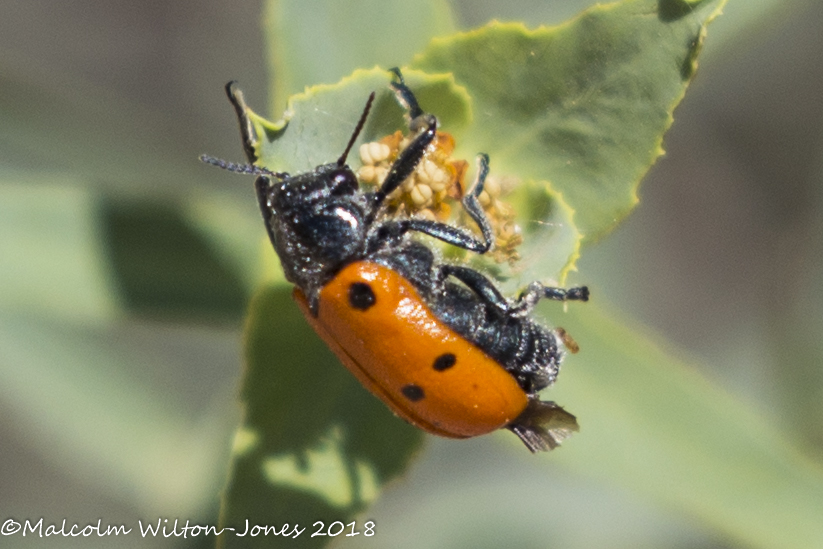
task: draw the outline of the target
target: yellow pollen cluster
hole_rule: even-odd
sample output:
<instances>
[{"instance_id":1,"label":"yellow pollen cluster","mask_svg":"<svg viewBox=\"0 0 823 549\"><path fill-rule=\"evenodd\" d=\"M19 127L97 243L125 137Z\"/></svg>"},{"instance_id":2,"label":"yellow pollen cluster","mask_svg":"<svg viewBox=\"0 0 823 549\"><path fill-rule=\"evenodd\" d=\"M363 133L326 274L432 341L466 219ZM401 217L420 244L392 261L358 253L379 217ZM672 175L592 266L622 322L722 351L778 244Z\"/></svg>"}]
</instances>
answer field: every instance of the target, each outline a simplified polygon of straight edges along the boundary
<instances>
[{"instance_id":1,"label":"yellow pollen cluster","mask_svg":"<svg viewBox=\"0 0 823 549\"><path fill-rule=\"evenodd\" d=\"M404 215L443 221L448 220L451 210L445 200L462 196L462 180L467 168L467 162L460 160L454 160L450 157L454 147L454 139L448 134L439 132L412 174L388 197L387 202L391 214L395 216ZM399 131L378 141L361 145L359 150L362 165L357 174L362 183L378 186L382 184L392 164L412 140Z\"/></svg>"},{"instance_id":2,"label":"yellow pollen cluster","mask_svg":"<svg viewBox=\"0 0 823 549\"><path fill-rule=\"evenodd\" d=\"M450 218L453 202L462 199L465 188L464 180L468 165L466 161L452 158L455 142L449 133L437 132L435 139L429 146L423 158L412 173L387 199L389 215L414 217L445 222ZM490 174L485 183L485 188L478 198L493 228L496 243L490 255L498 262L515 262L519 257L515 248L522 242L519 228L514 222L514 210L500 198L510 189L512 180L502 180ZM380 186L387 176L392 164L412 140L398 131L378 141L361 144L359 151L362 164L356 175L362 184ZM463 223L475 230L475 223L463 214Z\"/></svg>"},{"instance_id":3,"label":"yellow pollen cluster","mask_svg":"<svg viewBox=\"0 0 823 549\"><path fill-rule=\"evenodd\" d=\"M478 200L483 208L492 226L495 238L495 242L490 254L493 259L499 263L507 262L514 263L520 258L517 248L523 241L520 227L515 223L515 212L511 205L501 199L510 192L518 182L515 178L501 178L491 173L486 179L483 192L479 195ZM465 223L471 223L464 211L463 217Z\"/></svg>"}]
</instances>

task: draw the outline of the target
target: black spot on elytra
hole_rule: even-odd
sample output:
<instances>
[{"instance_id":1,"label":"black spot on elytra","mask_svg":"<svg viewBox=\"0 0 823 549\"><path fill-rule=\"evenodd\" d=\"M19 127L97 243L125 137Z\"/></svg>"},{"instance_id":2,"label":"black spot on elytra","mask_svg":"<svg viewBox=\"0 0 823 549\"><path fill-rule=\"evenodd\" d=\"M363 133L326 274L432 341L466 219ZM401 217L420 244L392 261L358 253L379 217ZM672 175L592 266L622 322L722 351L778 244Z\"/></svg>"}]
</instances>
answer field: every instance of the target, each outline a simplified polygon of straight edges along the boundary
<instances>
[{"instance_id":1,"label":"black spot on elytra","mask_svg":"<svg viewBox=\"0 0 823 549\"><path fill-rule=\"evenodd\" d=\"M376 301L376 297L372 289L369 284L361 282L355 282L349 287L348 296L349 302L352 307L359 310L364 311L372 307Z\"/></svg>"},{"instance_id":2,"label":"black spot on elytra","mask_svg":"<svg viewBox=\"0 0 823 549\"><path fill-rule=\"evenodd\" d=\"M437 357L433 363L433 367L435 371L442 372L454 366L456 362L456 358L454 354L450 353L446 353Z\"/></svg>"},{"instance_id":3,"label":"black spot on elytra","mask_svg":"<svg viewBox=\"0 0 823 549\"><path fill-rule=\"evenodd\" d=\"M413 384L409 384L404 386L401 390L402 394L408 399L413 402L419 401L425 397L425 394L423 390L420 386Z\"/></svg>"}]
</instances>

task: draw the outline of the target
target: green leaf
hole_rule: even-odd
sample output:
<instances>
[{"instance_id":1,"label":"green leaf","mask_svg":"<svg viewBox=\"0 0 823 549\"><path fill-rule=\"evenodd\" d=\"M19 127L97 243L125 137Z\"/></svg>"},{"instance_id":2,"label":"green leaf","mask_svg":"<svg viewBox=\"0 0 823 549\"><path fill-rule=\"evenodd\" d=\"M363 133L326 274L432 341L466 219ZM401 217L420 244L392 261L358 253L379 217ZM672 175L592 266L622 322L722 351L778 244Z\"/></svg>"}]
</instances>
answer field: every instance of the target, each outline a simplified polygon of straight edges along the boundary
<instances>
[{"instance_id":1,"label":"green leaf","mask_svg":"<svg viewBox=\"0 0 823 549\"><path fill-rule=\"evenodd\" d=\"M237 273L256 259L260 225L257 212L253 212L254 229L237 230L251 216L230 208L231 202L225 197L220 198L221 212L216 214L213 202L219 199L203 192L186 204L190 212L184 212L174 202L105 200L73 177L6 175L0 182L0 253L5 259L0 265L0 303L6 311L43 314L75 321L106 321L127 311L211 320L241 317L254 282L240 280ZM231 223L234 233L223 229L222 238L235 240L222 245L207 225ZM239 236L248 238L245 242L237 242ZM231 244L231 253L224 251Z\"/></svg>"},{"instance_id":2,"label":"green leaf","mask_svg":"<svg viewBox=\"0 0 823 549\"><path fill-rule=\"evenodd\" d=\"M638 182L661 153L662 136L671 123L673 109L681 99L694 68L707 23L719 12L723 0L692 2L637 0L593 8L565 25L531 31L519 24L493 23L481 29L434 41L412 64L436 75L406 70L407 80L424 109L439 116L442 129L456 136L459 157L471 159L480 150L490 153L492 175L518 177L524 184L511 200L520 206L520 221L526 237L520 253L526 260L512 269L485 264L512 290L535 279L553 278L562 285L578 256L582 238L595 239L610 229L636 205ZM333 86L316 86L290 99L287 119L274 125L256 117L258 134L266 136L258 150L262 165L282 171L305 171L338 157L360 113L364 99L373 89L379 92L377 102L360 142L377 139L405 126L378 69L357 72ZM451 95L427 93L426 84L441 78ZM528 205L548 201L544 216L534 216ZM538 182L546 191L528 187L529 182ZM436 100L453 96L453 101Z\"/></svg>"},{"instance_id":3,"label":"green leaf","mask_svg":"<svg viewBox=\"0 0 823 549\"><path fill-rule=\"evenodd\" d=\"M99 186L133 195L165 192L187 185L201 189L205 181L220 184L222 175L216 170L207 170L188 154L184 145L191 142L183 125L176 125L153 110L130 102L86 81L76 73L64 74L50 70L39 70L35 63L22 61L17 56L0 51L0 140L6 153L22 158L23 166L27 162L86 183L93 181Z\"/></svg>"},{"instance_id":4,"label":"green leaf","mask_svg":"<svg viewBox=\"0 0 823 549\"><path fill-rule=\"evenodd\" d=\"M353 150L361 143L378 140L399 130L407 130L404 114L389 86L390 76L386 70L375 68L370 70L358 70L337 84L314 86L289 99L288 119L273 123L250 111L257 136L264 136L257 144L256 153L262 165L274 170L295 173L308 171L320 164L335 160L342 152L362 112L364 101L373 90L377 93L369 118ZM525 253L524 259L511 268L480 257L472 260L506 281L506 289L513 290L538 278L554 277L561 283L577 258L581 236L573 221L574 212L561 197L544 183L522 182L506 200L520 213L528 249L540 245L539 251ZM452 75L432 75L408 69L404 74L405 80L426 110L437 114L440 128L460 139L471 131L471 100L465 89L455 84ZM356 166L359 161L353 152L348 161Z\"/></svg>"},{"instance_id":5,"label":"green leaf","mask_svg":"<svg viewBox=\"0 0 823 549\"><path fill-rule=\"evenodd\" d=\"M376 98L367 122L350 155L349 162L355 164L359 161L356 154L357 144L378 139L406 127L403 111L389 88L390 74L386 70L375 68L368 70L358 70L335 85L318 85L290 98L286 119L272 123L250 112L258 136L263 136L256 149L260 164L274 170L295 173L310 171L318 165L336 161L344 150L362 113L370 93L376 92ZM462 88L455 86L453 78L447 75L433 76L411 70L405 75L407 83L413 88L420 101L432 112L443 113L439 119L442 127L458 132L468 125L471 116L468 96Z\"/></svg>"},{"instance_id":6,"label":"green leaf","mask_svg":"<svg viewBox=\"0 0 823 549\"><path fill-rule=\"evenodd\" d=\"M137 202L108 200L103 202L101 219L108 258L123 300L128 308L136 313L217 320L225 318L239 318L246 305L246 289L239 277L226 263L202 234L195 231L178 207L167 202Z\"/></svg>"},{"instance_id":7,"label":"green leaf","mask_svg":"<svg viewBox=\"0 0 823 549\"><path fill-rule=\"evenodd\" d=\"M476 118L459 143L464 149L488 151L499 173L514 174L526 179L547 180L575 212L575 224L587 239L596 239L625 217L637 203L636 191L641 178L661 153L662 136L672 121L672 111L683 95L695 67L695 58L703 42L706 24L716 16L725 1L636 0L596 6L565 25L529 30L519 24L493 23L481 29L433 41L411 66L428 72L449 73L470 93Z\"/></svg>"},{"instance_id":8,"label":"green leaf","mask_svg":"<svg viewBox=\"0 0 823 549\"><path fill-rule=\"evenodd\" d=\"M591 239L607 231L635 205L638 181L661 152L662 136L693 72L706 23L715 16L724 0L689 2L643 0L596 7L564 26L530 31L521 25L494 23L482 29L433 42L403 74L425 110L438 116L442 129L456 136L459 157L470 158L480 150L491 154L492 173L520 178L522 184L513 197L526 224L524 229L538 259L527 258L521 270L499 274L514 279L555 276L561 280L572 267L583 235ZM248 371L243 385L247 418L236 439L232 475L223 506L223 525L242 528L244 519L264 524L271 515L291 524L351 519L374 496L381 483L402 471L421 435L398 420L354 381L300 318L281 285L263 289L256 298L247 329ZM336 159L345 147L370 92L377 92L375 105L359 141L375 140L405 127L402 112L388 88L389 76L384 69L358 70L335 85L317 85L291 98L283 121L272 123L250 112L259 140L257 152L261 165L277 171L302 172ZM286 87L297 80L286 74ZM311 538L296 541L311 544Z\"/></svg>"},{"instance_id":9,"label":"green leaf","mask_svg":"<svg viewBox=\"0 0 823 549\"><path fill-rule=\"evenodd\" d=\"M298 0L267 0L264 24L268 45L273 87L273 113L279 113L289 96L302 91L304 87L321 83L333 83L358 68L380 65L387 67L408 63L414 54L422 50L431 37L454 32L454 26L448 2L444 0L426 0L415 2L391 2L384 0L347 1L329 0L306 2Z\"/></svg>"},{"instance_id":10,"label":"green leaf","mask_svg":"<svg viewBox=\"0 0 823 549\"><path fill-rule=\"evenodd\" d=\"M574 212L566 203L561 196L543 182L525 181L506 199L519 214L519 222L522 228L524 243L519 247L522 257L515 264L497 267L502 289L513 294L536 279L545 282L552 280L559 285L565 285L566 277L570 270L575 270L575 263L578 259L582 236L575 223ZM482 265L487 270L492 270L496 267L488 261Z\"/></svg>"},{"instance_id":11,"label":"green leaf","mask_svg":"<svg viewBox=\"0 0 823 549\"><path fill-rule=\"evenodd\" d=\"M41 315L13 313L0 312L0 399L5 427L54 472L56 480L65 476L90 490L107 494L107 501L146 512L198 517L211 502L224 466L224 442L228 429L228 398L194 406L184 403L185 395L180 386L195 386L201 399L208 395L197 383L180 377L180 384L169 383L186 358L175 357L180 353L196 354L221 348L220 344L204 343L203 339L233 341L231 334L199 333L190 327L173 329L141 326L137 323L87 323ZM218 366L205 364L207 372L213 376Z\"/></svg>"},{"instance_id":12,"label":"green leaf","mask_svg":"<svg viewBox=\"0 0 823 549\"><path fill-rule=\"evenodd\" d=\"M701 377L692 366L677 359L642 334L642 330L592 304L570 307L566 316L556 311L552 318L562 318L562 324L579 343L582 351L568 360L557 385L550 390L551 397L578 414L581 431L551 458L578 472L643 493L668 506L680 508L747 546L768 549L811 549L823 546L823 473L818 465L806 460L775 426L775 418L762 416Z\"/></svg>"},{"instance_id":13,"label":"green leaf","mask_svg":"<svg viewBox=\"0 0 823 549\"><path fill-rule=\"evenodd\" d=\"M290 523L310 528L315 521L348 523L378 495L380 487L404 470L413 452L421 445L422 433L396 417L378 400L367 392L339 362L310 328L290 296L291 291L281 285L264 287L253 300L246 332L246 358L248 367L243 382L242 397L245 404L245 420L235 439L231 477L224 497L221 521L223 525L244 530L247 518L250 524ZM230 536L222 541L224 547L271 547L280 545L292 547L321 547L329 538L313 537L307 532L295 539L267 536L250 539ZM356 529L363 532L363 523Z\"/></svg>"},{"instance_id":14,"label":"green leaf","mask_svg":"<svg viewBox=\"0 0 823 549\"><path fill-rule=\"evenodd\" d=\"M259 209L253 198L248 196L240 198L224 193L211 193L200 191L189 196L185 202L183 216L186 224L203 237L219 261L231 267L242 279L243 284L250 296L263 280L283 281L282 270L277 263L268 265L263 262L277 257L265 232Z\"/></svg>"},{"instance_id":15,"label":"green leaf","mask_svg":"<svg viewBox=\"0 0 823 549\"><path fill-rule=\"evenodd\" d=\"M5 312L38 313L67 320L101 322L112 318L120 312L117 292L107 267L102 240L94 221L97 205L95 194L82 188L76 180L47 174L38 176L17 176L5 175L0 183L0 261L0 304Z\"/></svg>"}]
</instances>

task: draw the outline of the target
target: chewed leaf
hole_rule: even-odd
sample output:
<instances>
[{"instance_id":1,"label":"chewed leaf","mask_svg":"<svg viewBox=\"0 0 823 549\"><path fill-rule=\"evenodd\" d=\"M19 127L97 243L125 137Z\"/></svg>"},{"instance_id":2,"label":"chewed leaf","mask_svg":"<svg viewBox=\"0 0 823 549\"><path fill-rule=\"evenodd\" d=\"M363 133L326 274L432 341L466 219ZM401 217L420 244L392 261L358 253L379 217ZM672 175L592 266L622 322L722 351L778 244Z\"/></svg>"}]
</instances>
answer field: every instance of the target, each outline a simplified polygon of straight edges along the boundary
<instances>
[{"instance_id":1,"label":"chewed leaf","mask_svg":"<svg viewBox=\"0 0 823 549\"><path fill-rule=\"evenodd\" d=\"M259 164L273 170L295 173L308 171L319 165L335 161L342 153L360 117L370 93L375 92L376 98L370 115L357 143L367 142L406 128L403 111L389 88L390 74L387 70L376 68L368 70L358 70L335 85L318 85L290 98L287 114L282 121L275 123L269 122L254 114L252 118L259 141L257 149ZM449 75L429 75L416 71L409 71L403 75L425 109L438 115L441 126L458 131L467 126L471 118L470 99L464 90L454 84L454 79ZM358 159L352 154L348 161L356 166Z\"/></svg>"},{"instance_id":2,"label":"chewed leaf","mask_svg":"<svg viewBox=\"0 0 823 549\"><path fill-rule=\"evenodd\" d=\"M492 175L540 182L558 206L551 215L563 212L562 220L536 218L533 211L516 210L517 221L524 234L523 265L495 269L500 277L518 281L533 278L562 280L574 266L582 239L593 240L608 231L636 206L639 181L661 153L663 135L693 73L707 23L717 14L725 1L636 0L595 7L563 26L530 30L519 24L493 23L481 29L433 41L426 51L415 59L413 66L431 74L405 69L407 84L417 95L423 109L438 116L441 128L456 138L456 156L470 161L479 152L490 154ZM277 171L302 172L336 159L342 153L370 92L378 92L374 108L358 143L369 142L406 128L402 112L388 88L388 74L382 69L360 70L335 85L315 86L291 98L286 117L277 125L252 116L261 139L258 148L260 164Z\"/></svg>"},{"instance_id":3,"label":"chewed leaf","mask_svg":"<svg viewBox=\"0 0 823 549\"><path fill-rule=\"evenodd\" d=\"M636 0L596 6L565 25L529 30L521 24L492 23L481 29L433 41L426 51L414 59L412 66L429 72L450 72L472 97L477 118L462 138L460 146L488 152L500 171L526 179L549 181L575 212L575 224L587 239L597 238L621 220L636 205L638 183L662 151L662 136L672 122L672 112L681 99L696 66L695 59L703 40L705 25L716 16L725 1Z\"/></svg>"},{"instance_id":4,"label":"chewed leaf","mask_svg":"<svg viewBox=\"0 0 823 549\"><path fill-rule=\"evenodd\" d=\"M381 139L398 130L409 131L404 113L389 87L391 79L388 71L377 68L367 71L358 71L334 86L316 86L291 98L286 116L278 122L271 122L254 113L249 113L259 139L256 148L259 164L273 170L294 173L311 170L318 165L336 160L342 152L362 112L365 100L372 91L376 92L376 100L361 136L355 145ZM510 266L482 258L476 259L500 278L507 280L512 289L537 278L562 282L577 257L582 236L573 223L573 210L547 184L517 183L504 200L512 205L517 215L517 230L523 233L525 241L518 253L524 258ZM451 75L431 75L408 69L404 74L405 81L413 91L423 109L437 115L440 129L454 135L458 146L470 127L472 120L471 101L464 89L456 86ZM499 171L493 156L491 177L506 179L508 174ZM347 162L356 167L361 162L353 152ZM466 161L472 163L475 152L467 152Z\"/></svg>"}]
</instances>

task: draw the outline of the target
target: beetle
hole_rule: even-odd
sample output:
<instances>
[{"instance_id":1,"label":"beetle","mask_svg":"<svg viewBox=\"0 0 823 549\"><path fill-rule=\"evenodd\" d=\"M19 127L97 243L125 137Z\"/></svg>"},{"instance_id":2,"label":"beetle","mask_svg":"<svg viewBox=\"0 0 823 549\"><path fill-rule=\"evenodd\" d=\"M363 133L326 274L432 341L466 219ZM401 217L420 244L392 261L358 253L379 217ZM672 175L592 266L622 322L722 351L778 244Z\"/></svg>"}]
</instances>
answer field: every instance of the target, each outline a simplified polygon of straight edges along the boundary
<instances>
[{"instance_id":1,"label":"beetle","mask_svg":"<svg viewBox=\"0 0 823 549\"><path fill-rule=\"evenodd\" d=\"M256 137L242 93L232 81L225 88L239 120L244 149L249 164L242 165L203 156L201 160L235 172L256 175L255 190L268 235L281 261L286 279L295 285L294 298L310 325L361 383L404 420L428 432L449 438L469 438L505 428L517 435L531 452L551 450L578 428L575 417L553 402L539 400L538 392L555 382L564 355L563 342L572 341L562 329L550 330L533 319L531 313L540 299L588 301L589 291L586 286L564 289L533 282L515 299L507 299L487 276L470 267L446 261L413 235L422 234L473 253L484 254L493 247L492 229L478 201L489 171L489 156L480 153L475 183L462 199L462 206L480 233L429 219L391 217L386 214L385 199L402 184L424 158L437 133L437 117L423 111L397 68L390 85L407 113L413 138L397 157L377 191L365 192L346 160L367 119L376 94L372 93L342 154L337 160L294 175L257 166Z\"/></svg>"}]
</instances>

